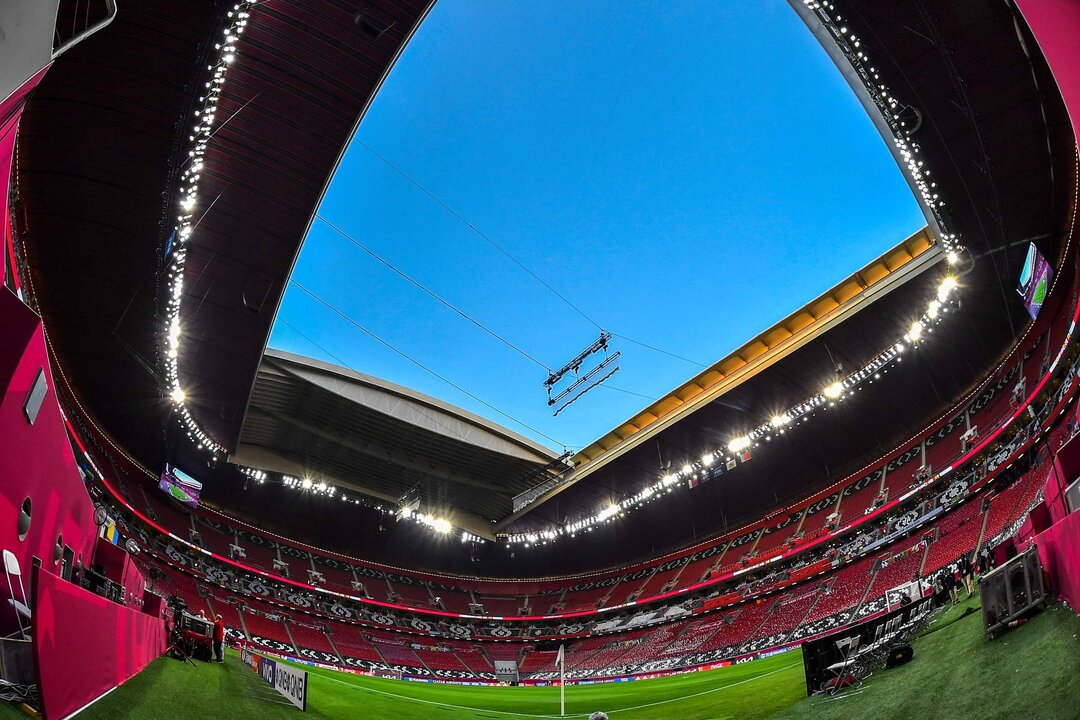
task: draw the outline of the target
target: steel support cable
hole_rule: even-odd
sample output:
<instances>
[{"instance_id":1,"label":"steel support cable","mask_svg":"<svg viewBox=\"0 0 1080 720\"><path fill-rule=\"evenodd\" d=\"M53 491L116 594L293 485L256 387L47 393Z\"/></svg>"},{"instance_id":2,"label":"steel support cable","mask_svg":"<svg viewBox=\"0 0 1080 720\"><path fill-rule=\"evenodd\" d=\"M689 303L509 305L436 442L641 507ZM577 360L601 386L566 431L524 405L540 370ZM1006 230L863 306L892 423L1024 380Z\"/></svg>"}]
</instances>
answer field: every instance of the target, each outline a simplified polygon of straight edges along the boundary
<instances>
[{"instance_id":1,"label":"steel support cable","mask_svg":"<svg viewBox=\"0 0 1080 720\"><path fill-rule=\"evenodd\" d=\"M584 311L519 260L501 245L495 241L460 214L444 201L367 144L357 140L358 144L415 187L481 238L501 253L593 326L600 330L605 329ZM703 368L710 366L617 333L611 333L619 338L683 361Z\"/></svg>"},{"instance_id":2,"label":"steel support cable","mask_svg":"<svg viewBox=\"0 0 1080 720\"><path fill-rule=\"evenodd\" d=\"M433 376L505 418L522 427L564 448L569 447L558 440L510 415L465 389L369 330L327 301L294 279L288 281L335 314L374 340Z\"/></svg>"},{"instance_id":3,"label":"steel support cable","mask_svg":"<svg viewBox=\"0 0 1080 720\"><path fill-rule=\"evenodd\" d=\"M371 257L461 317L529 360L550 372L551 368L541 361L477 320L398 268L323 216L317 213L315 217L345 239L366 253Z\"/></svg>"},{"instance_id":4,"label":"steel support cable","mask_svg":"<svg viewBox=\"0 0 1080 720\"><path fill-rule=\"evenodd\" d=\"M521 262L504 248L470 222L445 202L368 145L361 141L357 141L360 145L431 199L476 234L505 256L561 300L583 318L598 329L603 329L600 325L581 309Z\"/></svg>"}]
</instances>

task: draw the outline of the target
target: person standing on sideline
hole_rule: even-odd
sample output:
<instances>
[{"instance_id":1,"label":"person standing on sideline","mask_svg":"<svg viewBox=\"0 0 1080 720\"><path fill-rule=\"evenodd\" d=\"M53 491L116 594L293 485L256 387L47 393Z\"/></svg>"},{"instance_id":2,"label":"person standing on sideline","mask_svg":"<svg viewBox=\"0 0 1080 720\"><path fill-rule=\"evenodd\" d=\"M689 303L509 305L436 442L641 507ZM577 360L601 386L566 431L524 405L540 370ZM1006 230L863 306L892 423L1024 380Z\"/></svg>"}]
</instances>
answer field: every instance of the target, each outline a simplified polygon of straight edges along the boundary
<instances>
[{"instance_id":1,"label":"person standing on sideline","mask_svg":"<svg viewBox=\"0 0 1080 720\"><path fill-rule=\"evenodd\" d=\"M219 663L223 663L224 625L222 615L218 614L213 625L213 647L215 655L215 661Z\"/></svg>"}]
</instances>

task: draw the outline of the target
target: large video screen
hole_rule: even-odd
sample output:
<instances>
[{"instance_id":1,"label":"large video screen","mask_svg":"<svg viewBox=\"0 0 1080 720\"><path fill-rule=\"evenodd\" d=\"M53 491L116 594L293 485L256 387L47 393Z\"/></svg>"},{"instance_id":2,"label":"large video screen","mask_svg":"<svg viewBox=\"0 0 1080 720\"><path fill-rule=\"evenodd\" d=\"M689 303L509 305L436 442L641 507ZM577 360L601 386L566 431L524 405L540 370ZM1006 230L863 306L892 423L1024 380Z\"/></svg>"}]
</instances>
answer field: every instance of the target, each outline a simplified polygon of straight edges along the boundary
<instances>
[{"instance_id":1,"label":"large video screen","mask_svg":"<svg viewBox=\"0 0 1080 720\"><path fill-rule=\"evenodd\" d=\"M159 488L164 492L178 501L193 508L198 507L200 494L202 489L202 483L196 480L177 468L166 466L165 470L160 477Z\"/></svg>"},{"instance_id":2,"label":"large video screen","mask_svg":"<svg viewBox=\"0 0 1080 720\"><path fill-rule=\"evenodd\" d=\"M1033 319L1037 316L1046 298L1053 272L1051 267L1033 243L1030 243L1017 290L1022 297L1029 314Z\"/></svg>"}]
</instances>

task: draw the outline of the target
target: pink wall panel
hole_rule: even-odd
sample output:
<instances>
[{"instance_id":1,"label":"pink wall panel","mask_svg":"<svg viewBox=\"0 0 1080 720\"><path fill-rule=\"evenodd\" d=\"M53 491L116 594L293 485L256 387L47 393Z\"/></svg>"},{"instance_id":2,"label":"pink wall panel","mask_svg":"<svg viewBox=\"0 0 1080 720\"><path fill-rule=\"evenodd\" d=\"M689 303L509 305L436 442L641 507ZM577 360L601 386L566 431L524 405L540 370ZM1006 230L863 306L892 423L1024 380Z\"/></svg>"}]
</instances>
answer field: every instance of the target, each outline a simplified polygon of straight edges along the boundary
<instances>
[{"instance_id":1,"label":"pink wall panel","mask_svg":"<svg viewBox=\"0 0 1080 720\"><path fill-rule=\"evenodd\" d=\"M165 624L162 619L114 603L48 573L38 572L35 579L36 588L32 606L36 629L33 639L33 648L38 674L39 693L46 718L59 720L131 677L166 650Z\"/></svg>"},{"instance_id":2,"label":"pink wall panel","mask_svg":"<svg viewBox=\"0 0 1080 720\"><path fill-rule=\"evenodd\" d=\"M33 556L41 557L48 572L59 572L59 566L53 563L53 550L58 536L89 564L96 537L92 505L79 474L56 398L53 378L49 371L42 330L36 316L9 291L0 287L0 365L3 396L0 402L0 548L13 551L28 579ZM49 388L34 424L30 424L24 411L24 403L40 368L44 368ZM27 496L32 500L32 521L25 539L19 540L16 525L20 507ZM10 633L16 620L13 614L3 610L10 607L3 602L0 606L0 629Z\"/></svg>"},{"instance_id":3,"label":"pink wall panel","mask_svg":"<svg viewBox=\"0 0 1080 720\"><path fill-rule=\"evenodd\" d=\"M1055 591L1060 598L1066 601L1071 608L1080 609L1080 512L1074 512L1037 536L1037 544L1041 561L1050 575Z\"/></svg>"}]
</instances>

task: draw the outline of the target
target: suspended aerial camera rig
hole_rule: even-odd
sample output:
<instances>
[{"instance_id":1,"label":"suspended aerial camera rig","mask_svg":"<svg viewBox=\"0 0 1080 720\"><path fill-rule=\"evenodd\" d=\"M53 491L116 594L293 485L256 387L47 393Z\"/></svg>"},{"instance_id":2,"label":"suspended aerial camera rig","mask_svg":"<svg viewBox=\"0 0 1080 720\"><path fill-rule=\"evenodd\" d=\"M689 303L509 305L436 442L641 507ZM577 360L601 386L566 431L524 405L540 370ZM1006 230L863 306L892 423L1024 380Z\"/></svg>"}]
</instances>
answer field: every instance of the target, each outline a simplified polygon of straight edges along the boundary
<instances>
[{"instance_id":1,"label":"suspended aerial camera rig","mask_svg":"<svg viewBox=\"0 0 1080 720\"><path fill-rule=\"evenodd\" d=\"M609 332L601 330L599 338L587 347L557 371L551 372L543 384L548 394L548 407L556 406L552 416L556 416L563 410L591 390L604 382L620 369L618 362L621 355L619 351L607 356L608 344L613 335ZM578 375L582 367L590 357L602 352L606 355L601 361L581 375L568 386L556 392L556 386L571 372ZM598 379L594 380L600 373L605 373Z\"/></svg>"}]
</instances>

